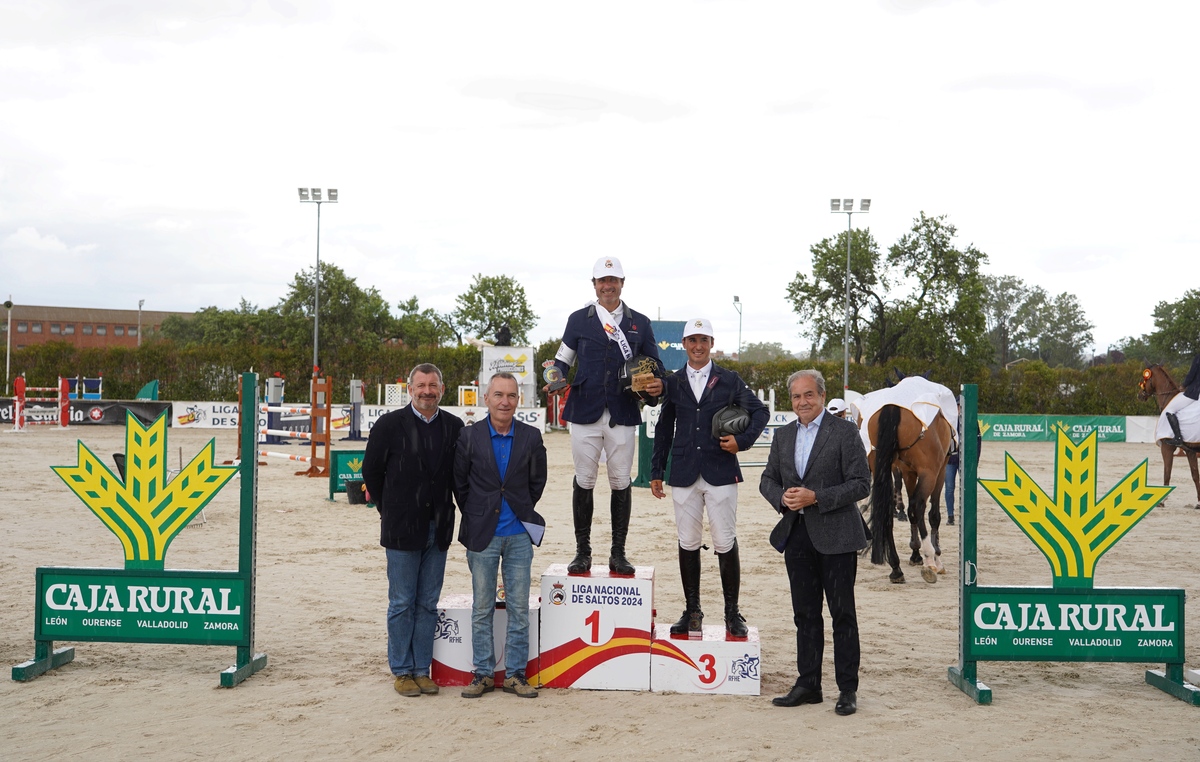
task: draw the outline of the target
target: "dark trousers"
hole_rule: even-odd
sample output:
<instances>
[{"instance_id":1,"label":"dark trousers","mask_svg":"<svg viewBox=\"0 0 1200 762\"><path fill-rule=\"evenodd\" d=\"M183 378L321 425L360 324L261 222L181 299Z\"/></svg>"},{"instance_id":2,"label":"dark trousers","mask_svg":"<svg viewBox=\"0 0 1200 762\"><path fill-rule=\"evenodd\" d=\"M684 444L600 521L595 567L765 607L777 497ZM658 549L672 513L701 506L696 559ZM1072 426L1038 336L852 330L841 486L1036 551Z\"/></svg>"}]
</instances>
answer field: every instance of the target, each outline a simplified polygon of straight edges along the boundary
<instances>
[{"instance_id":1,"label":"dark trousers","mask_svg":"<svg viewBox=\"0 0 1200 762\"><path fill-rule=\"evenodd\" d=\"M833 627L834 660L836 683L840 691L857 691L860 659L859 634L855 609L854 590L857 568L857 554L853 552L828 555L817 552L812 543L802 515L790 534L784 556L790 583L795 625L797 629L797 658L798 684L820 691L824 639L822 609L822 594L828 606Z\"/></svg>"}]
</instances>

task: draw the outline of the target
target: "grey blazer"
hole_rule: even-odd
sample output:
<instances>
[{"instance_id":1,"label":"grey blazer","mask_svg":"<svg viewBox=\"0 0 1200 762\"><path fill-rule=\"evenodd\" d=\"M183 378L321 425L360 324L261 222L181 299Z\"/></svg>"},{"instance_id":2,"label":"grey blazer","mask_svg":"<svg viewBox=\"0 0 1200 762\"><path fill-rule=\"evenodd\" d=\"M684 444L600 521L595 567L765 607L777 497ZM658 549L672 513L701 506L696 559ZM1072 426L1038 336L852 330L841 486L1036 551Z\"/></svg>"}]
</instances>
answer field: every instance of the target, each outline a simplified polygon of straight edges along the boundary
<instances>
[{"instance_id":1,"label":"grey blazer","mask_svg":"<svg viewBox=\"0 0 1200 762\"><path fill-rule=\"evenodd\" d=\"M760 492L776 511L784 515L786 532L794 525L798 514L783 507L782 496L787 489L794 486L803 486L816 492L817 504L804 509L804 520L814 547L822 554L834 554L858 551L868 545L864 524L855 502L868 496L870 489L871 475L857 427L852 423L825 413L823 417L809 459L804 479L800 478L794 464L797 425L794 421L776 430L767 463L760 480Z\"/></svg>"}]
</instances>

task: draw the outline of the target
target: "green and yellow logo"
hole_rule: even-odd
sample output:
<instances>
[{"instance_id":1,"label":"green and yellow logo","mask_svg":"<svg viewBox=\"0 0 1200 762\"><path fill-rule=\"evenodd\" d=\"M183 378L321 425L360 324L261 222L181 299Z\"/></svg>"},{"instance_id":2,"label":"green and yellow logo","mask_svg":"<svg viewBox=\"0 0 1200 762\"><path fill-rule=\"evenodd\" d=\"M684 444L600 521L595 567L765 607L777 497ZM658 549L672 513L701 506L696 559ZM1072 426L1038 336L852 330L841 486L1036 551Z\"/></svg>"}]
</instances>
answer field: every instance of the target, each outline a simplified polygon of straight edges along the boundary
<instances>
[{"instance_id":1,"label":"green and yellow logo","mask_svg":"<svg viewBox=\"0 0 1200 762\"><path fill-rule=\"evenodd\" d=\"M1173 487L1148 486L1146 459L1100 499L1096 501L1097 431L1092 431L1078 444L1073 442L1062 426L1057 426L1055 496L1049 496L1009 454L1005 455L1005 478L1001 480L979 479L986 490L1044 554L1052 567L1055 588L1090 588L1098 559L1170 493Z\"/></svg>"},{"instance_id":2,"label":"green and yellow logo","mask_svg":"<svg viewBox=\"0 0 1200 762\"><path fill-rule=\"evenodd\" d=\"M126 569L163 569L166 550L171 541L238 471L236 467L214 465L214 440L210 441L173 480L167 481L167 415L163 414L147 428L131 413L126 414L126 466L124 483L79 440L78 445L78 464L74 466L57 466L52 469L121 542L124 549Z\"/></svg>"},{"instance_id":3,"label":"green and yellow logo","mask_svg":"<svg viewBox=\"0 0 1200 762\"><path fill-rule=\"evenodd\" d=\"M992 423L985 423L980 419L977 421L980 435L985 435L992 427Z\"/></svg>"},{"instance_id":4,"label":"green and yellow logo","mask_svg":"<svg viewBox=\"0 0 1200 762\"><path fill-rule=\"evenodd\" d=\"M356 457L349 460L345 463L353 473L357 474L361 473L361 469L363 464L363 459Z\"/></svg>"}]
</instances>

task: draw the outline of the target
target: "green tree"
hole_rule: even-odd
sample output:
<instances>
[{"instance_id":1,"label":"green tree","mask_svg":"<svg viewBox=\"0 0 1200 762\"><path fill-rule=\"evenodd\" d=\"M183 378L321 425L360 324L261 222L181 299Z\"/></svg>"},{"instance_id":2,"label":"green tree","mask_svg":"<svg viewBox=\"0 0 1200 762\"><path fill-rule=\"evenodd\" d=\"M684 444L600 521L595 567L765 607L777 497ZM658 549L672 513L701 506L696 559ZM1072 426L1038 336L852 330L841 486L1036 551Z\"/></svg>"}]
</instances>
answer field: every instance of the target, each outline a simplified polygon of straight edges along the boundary
<instances>
[{"instance_id":1,"label":"green tree","mask_svg":"<svg viewBox=\"0 0 1200 762\"><path fill-rule=\"evenodd\" d=\"M1052 298L1042 287L1033 287L1022 304L1016 310L1019 329L1013 336L1014 352L1018 355L1040 360L1053 367L1060 366L1078 368L1083 365L1085 356L1093 341L1092 326L1074 295L1065 291Z\"/></svg>"},{"instance_id":2,"label":"green tree","mask_svg":"<svg viewBox=\"0 0 1200 762\"><path fill-rule=\"evenodd\" d=\"M995 361L1001 368L1017 357L1012 354L1014 337L1023 330L1018 318L1026 314L1020 311L1029 296L1030 290L1022 280L1014 276L998 276L982 275L981 279L984 291L984 308L988 337L995 353Z\"/></svg>"},{"instance_id":3,"label":"green tree","mask_svg":"<svg viewBox=\"0 0 1200 762\"><path fill-rule=\"evenodd\" d=\"M507 323L511 332L513 344L527 344L529 331L535 326L538 317L529 306L523 287L513 278L507 275L487 276L476 274L468 290L456 298L457 306L452 315L455 324L485 341L492 341L497 331Z\"/></svg>"},{"instance_id":4,"label":"green tree","mask_svg":"<svg viewBox=\"0 0 1200 762\"><path fill-rule=\"evenodd\" d=\"M812 258L812 274L798 273L787 288L787 298L792 304L802 326L800 334L812 340L813 356L830 356L836 344L837 354L841 355L845 323L847 258L846 239L850 234L850 338L851 354L856 363L862 363L865 347L864 331L870 322L868 297L880 289L880 277L877 271L881 263L878 245L868 229L840 233L835 239L825 239L809 247Z\"/></svg>"},{"instance_id":5,"label":"green tree","mask_svg":"<svg viewBox=\"0 0 1200 762\"><path fill-rule=\"evenodd\" d=\"M340 268L327 262L321 262L319 305L319 362L323 367L336 364L342 348L352 345L378 346L382 341L396 335L395 324L387 302L374 287L363 289ZM311 344L315 267L298 273L289 287L289 292L273 310L285 320L279 326L286 347Z\"/></svg>"},{"instance_id":6,"label":"green tree","mask_svg":"<svg viewBox=\"0 0 1200 762\"><path fill-rule=\"evenodd\" d=\"M396 337L409 347L430 346L441 346L445 343L458 339L458 335L445 317L431 308L420 309L417 295L398 303L399 316L395 323Z\"/></svg>"},{"instance_id":7,"label":"green tree","mask_svg":"<svg viewBox=\"0 0 1200 762\"><path fill-rule=\"evenodd\" d=\"M744 346L739 356L739 362L769 362L777 360L792 359L792 355L778 342L751 342Z\"/></svg>"},{"instance_id":8,"label":"green tree","mask_svg":"<svg viewBox=\"0 0 1200 762\"><path fill-rule=\"evenodd\" d=\"M978 268L988 257L972 246L954 247L955 227L945 221L945 216L927 217L923 211L906 234L882 258L869 232L855 231L851 237L850 274L850 330L852 353L858 363L866 359L877 366L899 356L969 368L986 361L989 354L982 301L983 287ZM843 329L846 280L845 233L835 242L827 239L811 247L814 268L811 277L800 272L788 287L788 298L815 346L827 357L835 345L840 348Z\"/></svg>"},{"instance_id":9,"label":"green tree","mask_svg":"<svg viewBox=\"0 0 1200 762\"><path fill-rule=\"evenodd\" d=\"M1186 366L1190 364L1191 357L1200 350L1200 289L1190 289L1178 300L1173 302L1161 301L1155 306L1153 314L1156 329L1147 337L1150 346L1161 360Z\"/></svg>"}]
</instances>

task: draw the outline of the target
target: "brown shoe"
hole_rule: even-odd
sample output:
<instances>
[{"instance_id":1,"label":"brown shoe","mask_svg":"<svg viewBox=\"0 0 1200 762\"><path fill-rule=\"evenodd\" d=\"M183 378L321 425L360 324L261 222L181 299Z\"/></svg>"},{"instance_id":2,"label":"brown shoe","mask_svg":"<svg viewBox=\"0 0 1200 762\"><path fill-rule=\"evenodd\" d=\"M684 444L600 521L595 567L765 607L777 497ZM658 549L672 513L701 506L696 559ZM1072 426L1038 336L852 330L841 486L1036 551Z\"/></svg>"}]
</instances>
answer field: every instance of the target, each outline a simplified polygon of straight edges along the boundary
<instances>
[{"instance_id":1,"label":"brown shoe","mask_svg":"<svg viewBox=\"0 0 1200 762\"><path fill-rule=\"evenodd\" d=\"M521 673L517 673L512 676L505 678L503 685L503 692L512 693L524 698L534 698L538 696L538 691L531 686L527 681L525 676Z\"/></svg>"},{"instance_id":2,"label":"brown shoe","mask_svg":"<svg viewBox=\"0 0 1200 762\"><path fill-rule=\"evenodd\" d=\"M411 675L403 675L395 677L394 688L401 696L412 697L420 696L422 691L414 679Z\"/></svg>"},{"instance_id":3,"label":"brown shoe","mask_svg":"<svg viewBox=\"0 0 1200 762\"><path fill-rule=\"evenodd\" d=\"M439 693L439 688L437 684L433 682L429 676L425 675L416 675L412 678L419 688L421 694L431 695L435 695Z\"/></svg>"},{"instance_id":4,"label":"brown shoe","mask_svg":"<svg viewBox=\"0 0 1200 762\"><path fill-rule=\"evenodd\" d=\"M465 698L479 698L485 693L494 691L494 678L491 676L484 676L476 674L470 684L465 686L461 694Z\"/></svg>"}]
</instances>

